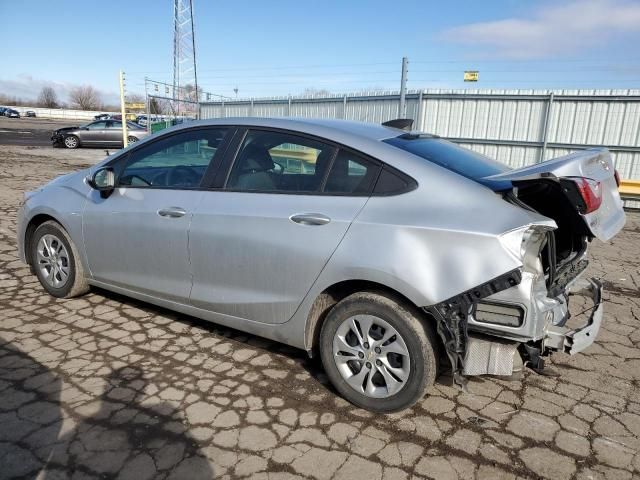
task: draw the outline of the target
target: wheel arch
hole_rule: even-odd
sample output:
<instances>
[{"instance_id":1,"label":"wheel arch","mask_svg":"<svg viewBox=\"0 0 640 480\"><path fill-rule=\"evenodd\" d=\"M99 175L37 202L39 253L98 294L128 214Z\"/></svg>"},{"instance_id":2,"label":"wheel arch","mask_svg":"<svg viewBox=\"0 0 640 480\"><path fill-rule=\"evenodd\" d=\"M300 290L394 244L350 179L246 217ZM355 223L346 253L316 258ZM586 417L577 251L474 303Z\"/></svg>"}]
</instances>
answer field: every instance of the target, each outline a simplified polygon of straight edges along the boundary
<instances>
[{"instance_id":1,"label":"wheel arch","mask_svg":"<svg viewBox=\"0 0 640 480\"><path fill-rule=\"evenodd\" d=\"M311 357L317 356L320 333L323 324L330 310L340 301L350 295L357 292L377 292L385 294L389 296L398 302L410 307L423 323L432 322L436 322L431 316L408 298L407 296L396 290L383 284L374 281L357 279L351 279L335 283L326 288L317 295L308 313L305 332L305 343L307 351Z\"/></svg>"},{"instance_id":2,"label":"wheel arch","mask_svg":"<svg viewBox=\"0 0 640 480\"><path fill-rule=\"evenodd\" d=\"M32 266L31 249L31 244L35 231L39 226L48 221L53 221L57 223L66 231L68 231L64 224L54 217L46 213L39 213L32 217L27 224L24 235L24 244L25 259L28 265Z\"/></svg>"}]
</instances>

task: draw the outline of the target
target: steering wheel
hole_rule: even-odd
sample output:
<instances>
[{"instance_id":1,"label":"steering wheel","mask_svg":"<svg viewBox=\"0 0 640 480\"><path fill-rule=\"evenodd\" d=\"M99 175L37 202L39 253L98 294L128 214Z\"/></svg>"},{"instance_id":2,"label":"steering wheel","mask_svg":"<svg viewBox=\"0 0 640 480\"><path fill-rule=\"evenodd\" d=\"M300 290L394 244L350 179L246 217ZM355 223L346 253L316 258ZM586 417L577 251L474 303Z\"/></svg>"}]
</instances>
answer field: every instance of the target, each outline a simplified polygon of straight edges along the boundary
<instances>
[{"instance_id":1,"label":"steering wheel","mask_svg":"<svg viewBox=\"0 0 640 480\"><path fill-rule=\"evenodd\" d=\"M200 176L193 168L182 165L178 165L168 170L166 181L166 186L197 186L200 182Z\"/></svg>"},{"instance_id":2,"label":"steering wheel","mask_svg":"<svg viewBox=\"0 0 640 480\"><path fill-rule=\"evenodd\" d=\"M127 177L129 181L129 186L133 186L135 185L134 180L137 180L141 182L146 186L150 186L153 184L152 183L140 176L135 174L131 175Z\"/></svg>"},{"instance_id":3,"label":"steering wheel","mask_svg":"<svg viewBox=\"0 0 640 480\"><path fill-rule=\"evenodd\" d=\"M284 165L274 161L273 173L278 175L282 175L284 173L285 169Z\"/></svg>"}]
</instances>

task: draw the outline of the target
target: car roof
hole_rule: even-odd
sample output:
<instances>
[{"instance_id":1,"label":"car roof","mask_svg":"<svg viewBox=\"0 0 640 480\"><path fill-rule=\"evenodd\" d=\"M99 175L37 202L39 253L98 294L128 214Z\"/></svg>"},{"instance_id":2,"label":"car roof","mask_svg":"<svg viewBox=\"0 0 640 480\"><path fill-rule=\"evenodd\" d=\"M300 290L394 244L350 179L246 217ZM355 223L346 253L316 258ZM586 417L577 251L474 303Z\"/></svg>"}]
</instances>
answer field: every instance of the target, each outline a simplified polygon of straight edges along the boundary
<instances>
[{"instance_id":1,"label":"car roof","mask_svg":"<svg viewBox=\"0 0 640 480\"><path fill-rule=\"evenodd\" d=\"M183 123L177 128L189 128L197 126L233 125L251 127L274 128L289 130L315 135L342 143L348 144L355 140L361 140L378 141L397 136L407 132L378 124L347 120L307 118L271 118L249 117L228 117L223 118L200 120Z\"/></svg>"}]
</instances>

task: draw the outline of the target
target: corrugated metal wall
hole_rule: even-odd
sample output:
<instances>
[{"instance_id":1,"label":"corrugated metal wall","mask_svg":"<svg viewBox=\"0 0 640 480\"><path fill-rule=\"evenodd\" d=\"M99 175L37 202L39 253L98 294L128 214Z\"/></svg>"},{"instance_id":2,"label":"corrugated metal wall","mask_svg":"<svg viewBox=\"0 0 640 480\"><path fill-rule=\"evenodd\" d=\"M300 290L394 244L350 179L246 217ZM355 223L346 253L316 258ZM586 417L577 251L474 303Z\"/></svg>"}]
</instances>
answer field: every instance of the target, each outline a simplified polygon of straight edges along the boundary
<instances>
[{"instance_id":1,"label":"corrugated metal wall","mask_svg":"<svg viewBox=\"0 0 640 480\"><path fill-rule=\"evenodd\" d=\"M514 167L520 167L590 146L605 146L610 149L618 170L623 178L640 178L640 90L426 90L408 93L406 117L416 119L416 129L436 134L497 159ZM210 118L244 116L279 117L284 116L351 119L378 123L398 117L399 94L390 92L372 93L321 98L279 98L208 103L201 105L201 118Z\"/></svg>"}]
</instances>

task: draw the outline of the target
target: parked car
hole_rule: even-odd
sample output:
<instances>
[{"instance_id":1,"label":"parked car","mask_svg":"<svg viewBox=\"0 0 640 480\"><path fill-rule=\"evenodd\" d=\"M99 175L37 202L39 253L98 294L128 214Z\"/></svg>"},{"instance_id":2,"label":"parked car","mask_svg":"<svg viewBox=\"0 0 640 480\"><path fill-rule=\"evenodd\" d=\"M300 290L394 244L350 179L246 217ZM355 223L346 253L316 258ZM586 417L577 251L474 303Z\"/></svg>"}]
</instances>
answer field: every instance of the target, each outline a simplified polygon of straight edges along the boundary
<instances>
[{"instance_id":1,"label":"parked car","mask_svg":"<svg viewBox=\"0 0 640 480\"><path fill-rule=\"evenodd\" d=\"M25 117L30 117L35 118L36 116L36 112L31 110L29 110L25 112Z\"/></svg>"},{"instance_id":2,"label":"parked car","mask_svg":"<svg viewBox=\"0 0 640 480\"><path fill-rule=\"evenodd\" d=\"M111 114L106 113L102 113L94 116L94 120L105 120L110 119L112 118Z\"/></svg>"},{"instance_id":3,"label":"parked car","mask_svg":"<svg viewBox=\"0 0 640 480\"><path fill-rule=\"evenodd\" d=\"M544 357L554 351L578 353L595 341L603 316L602 284L595 279L581 280L591 239L610 240L626 222L611 158L606 149L582 151L516 170L435 136L378 125L335 120L229 118L186 123L154 135L90 168L60 178L27 195L18 215L19 256L33 268L44 289L54 297L68 298L86 293L91 284L203 319L289 344L319 356L335 389L355 405L375 411L398 411L418 401L437 377L441 351L458 385L474 374L510 375L525 363L541 369ZM568 328L568 294L580 287L592 296L593 303L583 328Z\"/></svg>"},{"instance_id":4,"label":"parked car","mask_svg":"<svg viewBox=\"0 0 640 480\"><path fill-rule=\"evenodd\" d=\"M20 118L20 113L16 110L8 108L4 111L4 115L5 117L14 118Z\"/></svg>"},{"instance_id":5,"label":"parked car","mask_svg":"<svg viewBox=\"0 0 640 480\"><path fill-rule=\"evenodd\" d=\"M122 122L117 120L98 120L82 126L68 127L55 130L52 135L51 139L54 146L64 146L71 149L86 146L111 146L122 147L123 143L122 130ZM143 138L148 134L146 130L140 126L131 122L127 122L128 143L133 143Z\"/></svg>"}]
</instances>

